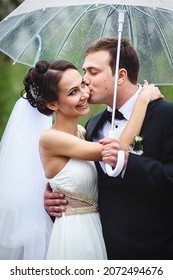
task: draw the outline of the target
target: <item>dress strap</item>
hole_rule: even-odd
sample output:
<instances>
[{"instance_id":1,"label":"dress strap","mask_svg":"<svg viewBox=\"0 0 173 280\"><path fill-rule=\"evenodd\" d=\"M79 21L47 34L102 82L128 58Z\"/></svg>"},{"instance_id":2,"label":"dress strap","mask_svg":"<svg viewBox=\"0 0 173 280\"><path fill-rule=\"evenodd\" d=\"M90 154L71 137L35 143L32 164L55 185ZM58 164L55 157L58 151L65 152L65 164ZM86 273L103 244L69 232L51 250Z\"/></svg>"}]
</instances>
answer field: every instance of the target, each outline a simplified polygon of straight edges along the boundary
<instances>
[{"instance_id":1,"label":"dress strap","mask_svg":"<svg viewBox=\"0 0 173 280\"><path fill-rule=\"evenodd\" d=\"M84 140L85 140L84 136L79 128L78 130L77 128L78 136L78 137Z\"/></svg>"}]
</instances>

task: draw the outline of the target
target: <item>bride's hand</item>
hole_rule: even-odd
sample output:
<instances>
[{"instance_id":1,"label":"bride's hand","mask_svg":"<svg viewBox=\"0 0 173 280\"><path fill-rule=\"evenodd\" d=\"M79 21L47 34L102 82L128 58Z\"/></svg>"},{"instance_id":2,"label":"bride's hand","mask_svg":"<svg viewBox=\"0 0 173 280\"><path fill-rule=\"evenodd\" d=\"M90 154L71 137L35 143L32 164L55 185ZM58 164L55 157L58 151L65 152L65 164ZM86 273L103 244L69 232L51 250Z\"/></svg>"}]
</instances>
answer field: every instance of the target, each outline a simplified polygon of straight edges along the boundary
<instances>
[{"instance_id":1,"label":"bride's hand","mask_svg":"<svg viewBox=\"0 0 173 280\"><path fill-rule=\"evenodd\" d=\"M158 87L157 87L153 84L147 84L149 83L145 80L144 79L144 84L142 89L139 95L139 98L143 99L143 100L148 102L149 103L155 100L162 98L164 98L164 97L161 93Z\"/></svg>"}]
</instances>

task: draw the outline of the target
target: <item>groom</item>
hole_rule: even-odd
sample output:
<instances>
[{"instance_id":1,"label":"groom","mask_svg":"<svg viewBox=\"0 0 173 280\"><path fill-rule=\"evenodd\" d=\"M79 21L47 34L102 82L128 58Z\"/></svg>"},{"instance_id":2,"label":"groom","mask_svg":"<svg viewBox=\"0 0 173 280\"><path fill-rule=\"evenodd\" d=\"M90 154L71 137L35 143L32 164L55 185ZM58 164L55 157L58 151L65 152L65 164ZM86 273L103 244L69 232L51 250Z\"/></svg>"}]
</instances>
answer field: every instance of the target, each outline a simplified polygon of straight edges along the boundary
<instances>
[{"instance_id":1,"label":"groom","mask_svg":"<svg viewBox=\"0 0 173 280\"><path fill-rule=\"evenodd\" d=\"M141 130L141 134L144 138L142 155L129 153L127 165L125 172L116 178L107 176L104 171L104 167L97 163L97 167L99 182L99 208L107 251L109 259L122 259L130 260L134 259L145 260L169 259L173 259L173 146L173 103L160 99L149 104L146 116ZM86 50L83 68L84 70L84 77L90 89L91 94L90 103L95 104L105 104L112 108L113 104L115 61L117 46L117 38L104 38L95 42ZM120 65L118 80L117 100L116 103L117 107L123 114L125 119L115 121L117 138L125 126L131 114L139 92L137 82L139 67L139 61L136 52L128 41L122 40L121 46ZM87 140L96 141L103 138L110 126L109 122L105 118L105 113L101 112L89 120L86 126L87 132ZM58 193L54 204L49 198L53 197L51 193L47 191L45 194L45 207L51 214L50 205L62 205L64 200L59 201ZM52 206L53 214L63 208L63 206Z\"/></svg>"}]
</instances>

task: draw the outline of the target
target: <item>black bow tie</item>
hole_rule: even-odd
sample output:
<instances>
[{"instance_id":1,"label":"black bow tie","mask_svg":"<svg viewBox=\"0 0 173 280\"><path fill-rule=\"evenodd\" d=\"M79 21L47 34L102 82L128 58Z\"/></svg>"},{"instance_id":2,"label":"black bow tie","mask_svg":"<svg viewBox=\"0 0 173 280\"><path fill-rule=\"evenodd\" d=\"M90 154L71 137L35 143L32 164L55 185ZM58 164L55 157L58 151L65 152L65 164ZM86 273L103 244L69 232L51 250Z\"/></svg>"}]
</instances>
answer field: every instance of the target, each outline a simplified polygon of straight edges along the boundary
<instances>
[{"instance_id":1,"label":"black bow tie","mask_svg":"<svg viewBox=\"0 0 173 280\"><path fill-rule=\"evenodd\" d=\"M117 108L115 111L115 119L121 120L125 119L124 115L119 111L118 110ZM112 119L112 112L106 110L105 115L105 119L111 123Z\"/></svg>"}]
</instances>

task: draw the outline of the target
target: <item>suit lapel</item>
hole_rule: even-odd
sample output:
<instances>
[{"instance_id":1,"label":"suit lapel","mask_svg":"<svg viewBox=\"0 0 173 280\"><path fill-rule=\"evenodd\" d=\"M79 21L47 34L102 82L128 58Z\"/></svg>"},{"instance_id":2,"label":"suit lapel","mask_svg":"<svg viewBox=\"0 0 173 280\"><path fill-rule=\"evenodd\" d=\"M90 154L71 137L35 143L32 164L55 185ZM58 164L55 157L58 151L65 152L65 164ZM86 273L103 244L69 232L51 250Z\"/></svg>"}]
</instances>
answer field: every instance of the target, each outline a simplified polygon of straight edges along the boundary
<instances>
[{"instance_id":1,"label":"suit lapel","mask_svg":"<svg viewBox=\"0 0 173 280\"><path fill-rule=\"evenodd\" d=\"M104 111L98 114L91 118L87 124L86 125L87 134L86 135L86 140L91 141L92 141L93 134L94 135L96 135L98 130L103 124L105 121L105 113L107 109L104 110Z\"/></svg>"}]
</instances>

